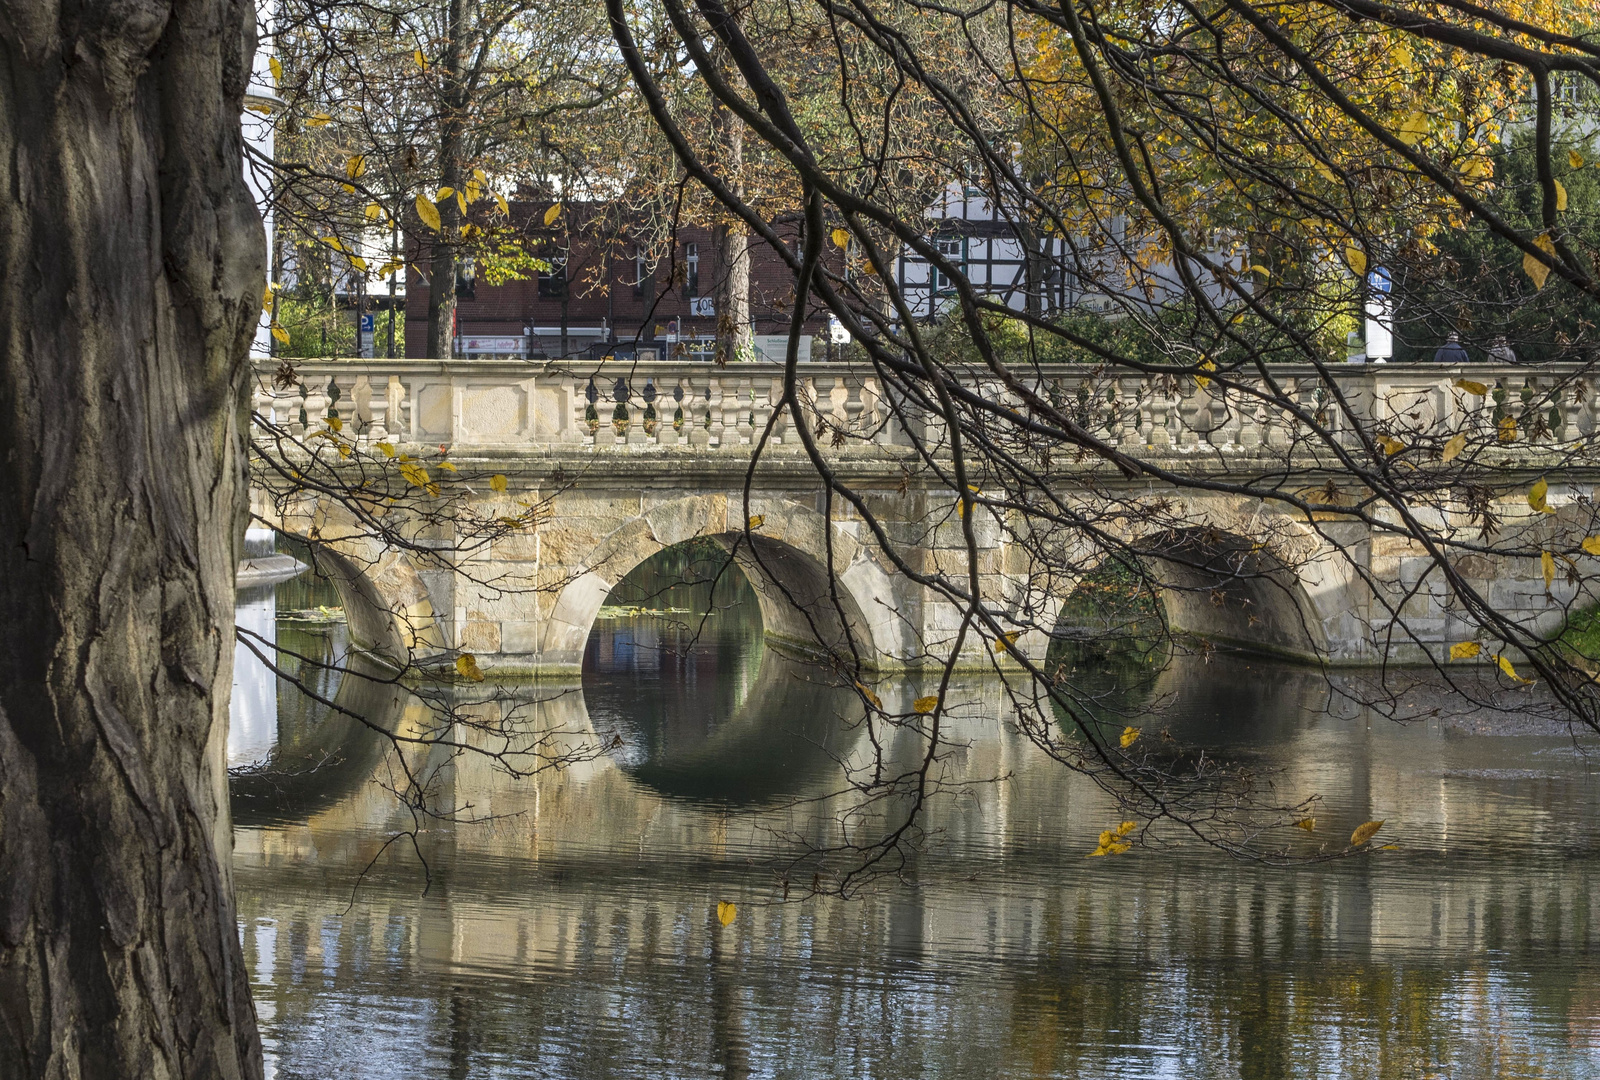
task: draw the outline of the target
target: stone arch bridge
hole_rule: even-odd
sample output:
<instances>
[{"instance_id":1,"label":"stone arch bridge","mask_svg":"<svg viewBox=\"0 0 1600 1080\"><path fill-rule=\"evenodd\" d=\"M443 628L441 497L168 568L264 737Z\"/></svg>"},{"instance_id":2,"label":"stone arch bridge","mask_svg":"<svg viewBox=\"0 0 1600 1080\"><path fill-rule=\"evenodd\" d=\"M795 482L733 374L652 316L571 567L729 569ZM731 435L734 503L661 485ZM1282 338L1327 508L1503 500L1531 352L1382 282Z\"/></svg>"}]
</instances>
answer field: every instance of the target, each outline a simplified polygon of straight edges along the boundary
<instances>
[{"instance_id":1,"label":"stone arch bridge","mask_svg":"<svg viewBox=\"0 0 1600 1080\"><path fill-rule=\"evenodd\" d=\"M462 555L448 529L422 530L409 551L381 546L336 502L303 495L280 501L256 492L256 514L289 533L317 532L344 596L353 638L380 654L472 652L484 669L539 677L577 674L591 625L614 584L653 553L697 537L727 546L756 589L768 636L855 652L867 668L887 670L922 665L950 647L961 612L897 570L851 507L826 502L821 484L786 423L779 423L744 496L751 449L774 409L780 371L765 365L592 362L580 367L505 361L354 360L299 363L297 386L273 389L271 362L259 363L256 411L303 437L322 430L335 415L346 438L426 459L444 449L461 474L502 474L506 492L478 488L466 498L483 515L514 513L523 502L550 497L550 514L537 524ZM1332 511L1311 522L1277 504L1126 479L1102 464L1057 468L1052 481L1132 506L1125 529L1137 536L1139 505L1160 502L1186 526L1163 533L1153 551L1170 550L1163 601L1172 626L1218 642L1329 663L1420 662L1473 634L1420 549ZM966 559L953 493L915 465L870 370L808 363L801 386L812 418L855 436L829 451L832 467L861 493L909 563L964 576ZM1106 379L1077 366L1044 371L1053 393L1084 406L1086 420L1112 440L1196 473L1243 477L1282 460L1287 433L1212 390L1131 377ZM1468 377L1495 389L1487 396L1461 390L1458 370L1393 366L1340 372L1344 394L1386 421L1452 430L1490 423L1496 399L1517 401L1570 373L1473 366ZM1021 632L1014 650L1039 659L1072 579L1041 574L999 519L983 510L975 521L984 586ZM1600 400L1579 383L1538 428L1549 433L1507 466L1507 494L1498 509L1508 528L1560 529L1600 480L1600 467L1549 476L1554 518L1531 512L1520 492L1567 441L1595 430ZM1459 563L1493 604L1545 633L1558 629L1577 588L1558 582L1547 592L1539 561L1473 557ZM1281 378L1309 398L1322 383L1316 372L1285 368ZM1010 661L975 640L961 658L975 667ZM1303 487L1316 488L1326 479L1308 462Z\"/></svg>"}]
</instances>

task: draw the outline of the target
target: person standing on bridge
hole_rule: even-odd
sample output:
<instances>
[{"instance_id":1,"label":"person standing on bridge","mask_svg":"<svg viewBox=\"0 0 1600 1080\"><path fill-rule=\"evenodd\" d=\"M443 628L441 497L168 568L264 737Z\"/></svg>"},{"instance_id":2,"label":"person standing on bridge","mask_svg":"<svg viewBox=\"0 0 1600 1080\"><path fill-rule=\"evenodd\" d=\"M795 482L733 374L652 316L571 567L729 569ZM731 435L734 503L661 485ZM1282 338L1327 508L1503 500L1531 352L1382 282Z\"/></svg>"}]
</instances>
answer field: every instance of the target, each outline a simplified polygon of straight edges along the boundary
<instances>
[{"instance_id":1,"label":"person standing on bridge","mask_svg":"<svg viewBox=\"0 0 1600 1080\"><path fill-rule=\"evenodd\" d=\"M1458 364L1467 363L1470 358L1465 348L1460 342L1458 333L1453 331L1447 334L1445 343L1437 349L1433 358L1435 363L1448 364Z\"/></svg>"},{"instance_id":2,"label":"person standing on bridge","mask_svg":"<svg viewBox=\"0 0 1600 1080\"><path fill-rule=\"evenodd\" d=\"M1519 362L1505 335L1497 335L1492 341L1487 353L1490 362L1512 365Z\"/></svg>"}]
</instances>

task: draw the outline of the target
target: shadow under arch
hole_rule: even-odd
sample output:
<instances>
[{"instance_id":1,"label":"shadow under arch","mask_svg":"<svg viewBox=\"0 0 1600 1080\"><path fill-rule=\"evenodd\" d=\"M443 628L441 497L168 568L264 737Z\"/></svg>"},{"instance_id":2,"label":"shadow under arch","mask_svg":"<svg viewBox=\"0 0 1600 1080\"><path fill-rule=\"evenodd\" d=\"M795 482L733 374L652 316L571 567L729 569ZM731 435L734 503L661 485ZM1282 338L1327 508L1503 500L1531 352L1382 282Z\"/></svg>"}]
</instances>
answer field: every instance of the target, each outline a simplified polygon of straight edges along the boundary
<instances>
[{"instance_id":1,"label":"shadow under arch","mask_svg":"<svg viewBox=\"0 0 1600 1080\"><path fill-rule=\"evenodd\" d=\"M847 722L861 705L833 669L769 647L766 625L770 609L722 538L710 537L672 546L645 560L621 579L610 595L616 601L597 620L586 645L583 682L585 707L592 727L620 732L624 745L612 755L626 774L663 795L702 803L741 806L768 803L805 792L832 771L853 742L856 728Z\"/></svg>"},{"instance_id":2,"label":"shadow under arch","mask_svg":"<svg viewBox=\"0 0 1600 1080\"><path fill-rule=\"evenodd\" d=\"M1239 650L1318 664L1330 654L1323 624L1296 570L1285 565L1270 546L1229 531L1206 526L1196 526L1145 535L1136 546L1150 579L1159 584L1159 595L1168 628L1177 633Z\"/></svg>"}]
</instances>

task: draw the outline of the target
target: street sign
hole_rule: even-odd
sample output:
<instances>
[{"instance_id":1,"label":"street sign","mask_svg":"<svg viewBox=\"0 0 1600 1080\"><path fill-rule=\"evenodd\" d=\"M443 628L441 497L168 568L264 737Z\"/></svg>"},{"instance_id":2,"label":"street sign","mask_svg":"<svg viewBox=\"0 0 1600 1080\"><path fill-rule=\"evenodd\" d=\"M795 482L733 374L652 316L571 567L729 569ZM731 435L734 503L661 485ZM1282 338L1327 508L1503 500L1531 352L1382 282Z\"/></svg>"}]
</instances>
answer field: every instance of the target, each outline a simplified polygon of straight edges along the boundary
<instances>
[{"instance_id":1,"label":"street sign","mask_svg":"<svg viewBox=\"0 0 1600 1080\"><path fill-rule=\"evenodd\" d=\"M1382 267L1376 267L1368 275L1368 287L1372 292L1387 294L1392 291L1392 278L1389 271Z\"/></svg>"},{"instance_id":2,"label":"street sign","mask_svg":"<svg viewBox=\"0 0 1600 1080\"><path fill-rule=\"evenodd\" d=\"M371 313L360 314L360 331L363 333L371 333L375 331L375 315Z\"/></svg>"}]
</instances>

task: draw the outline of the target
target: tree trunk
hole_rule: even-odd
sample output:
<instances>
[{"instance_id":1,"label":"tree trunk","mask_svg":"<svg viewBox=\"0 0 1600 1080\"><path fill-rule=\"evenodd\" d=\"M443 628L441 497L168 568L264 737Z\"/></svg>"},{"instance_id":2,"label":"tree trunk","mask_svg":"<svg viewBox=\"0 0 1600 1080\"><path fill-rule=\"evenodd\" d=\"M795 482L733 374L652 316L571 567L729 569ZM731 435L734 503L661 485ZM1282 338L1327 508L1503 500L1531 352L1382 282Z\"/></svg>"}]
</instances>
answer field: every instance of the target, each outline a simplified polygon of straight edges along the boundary
<instances>
[{"instance_id":1,"label":"tree trunk","mask_svg":"<svg viewBox=\"0 0 1600 1080\"><path fill-rule=\"evenodd\" d=\"M225 757L233 642L234 575L243 533L245 361L265 287L265 234L243 177L240 114L254 46L254 6L240 0L27 0L0 8L0 421L0 828L0 1077L259 1077L262 1060L233 911Z\"/></svg>"},{"instance_id":2,"label":"tree trunk","mask_svg":"<svg viewBox=\"0 0 1600 1080\"><path fill-rule=\"evenodd\" d=\"M714 294L717 322L716 360L720 363L750 359L753 354L753 333L750 315L750 242L743 223L729 216L714 229L719 271ZM717 137L717 151L724 177L738 198L743 199L745 194L742 176L743 123L719 103L713 111L713 124Z\"/></svg>"},{"instance_id":3,"label":"tree trunk","mask_svg":"<svg viewBox=\"0 0 1600 1080\"><path fill-rule=\"evenodd\" d=\"M439 162L441 185L457 191L461 191L464 171L461 163L466 100L462 74L465 43L465 14L463 0L450 0L447 13L448 35L441 62L442 78ZM437 204L442 226L433 239L428 305L427 357L441 359L453 357L457 300L456 292L457 246L461 221L454 193Z\"/></svg>"}]
</instances>

